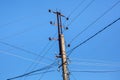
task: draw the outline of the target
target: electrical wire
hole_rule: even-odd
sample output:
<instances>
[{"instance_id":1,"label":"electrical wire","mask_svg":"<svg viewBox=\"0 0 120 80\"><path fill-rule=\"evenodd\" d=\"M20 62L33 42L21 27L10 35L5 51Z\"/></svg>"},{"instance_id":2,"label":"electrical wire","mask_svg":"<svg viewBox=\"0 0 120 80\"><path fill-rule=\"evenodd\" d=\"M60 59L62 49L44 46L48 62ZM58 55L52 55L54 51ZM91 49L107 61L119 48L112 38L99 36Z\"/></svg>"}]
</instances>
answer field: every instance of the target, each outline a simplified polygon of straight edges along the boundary
<instances>
[{"instance_id":1,"label":"electrical wire","mask_svg":"<svg viewBox=\"0 0 120 80\"><path fill-rule=\"evenodd\" d=\"M42 53L43 53L45 49L46 49L49 44L49 42L48 42L41 52ZM34 62L32 63L31 64L25 72L28 72L28 69L32 67L35 63ZM38 60L41 55L40 53L36 58L35 61L40 61Z\"/></svg>"},{"instance_id":2,"label":"electrical wire","mask_svg":"<svg viewBox=\"0 0 120 80\"><path fill-rule=\"evenodd\" d=\"M4 24L0 25L0 29L2 27L8 26L8 25L16 23L20 21L24 20L24 18L16 20L15 20Z\"/></svg>"},{"instance_id":3,"label":"electrical wire","mask_svg":"<svg viewBox=\"0 0 120 80\"><path fill-rule=\"evenodd\" d=\"M70 13L68 16L69 19L73 13L83 4L86 0L82 0ZM65 25L65 24L67 20L65 20L63 24Z\"/></svg>"},{"instance_id":4,"label":"electrical wire","mask_svg":"<svg viewBox=\"0 0 120 80\"><path fill-rule=\"evenodd\" d=\"M44 76L46 73L43 73L38 80L41 80ZM48 72L48 70L51 68L49 68L45 71ZM54 69L54 71L55 71L55 70Z\"/></svg>"},{"instance_id":5,"label":"electrical wire","mask_svg":"<svg viewBox=\"0 0 120 80\"><path fill-rule=\"evenodd\" d=\"M46 53L48 53L50 49L52 48L54 43L50 45L50 42L47 43L46 46L43 48L43 50L40 52L41 54L39 54L39 56L37 56L35 60L36 60L40 62L44 59L44 57L46 56ZM28 69L25 71L25 73L28 72L28 71L33 65L35 66L37 66L38 64L36 64L34 65L34 63L31 64L30 66L28 67ZM43 53L42 58L39 58L40 55ZM54 37L55 37L56 33L54 34ZM47 48L50 45L50 47L47 49ZM25 80L25 76L23 80ZM30 69L33 70L34 68ZM46 49L47 49L47 50ZM45 51L46 50L46 51Z\"/></svg>"},{"instance_id":6,"label":"electrical wire","mask_svg":"<svg viewBox=\"0 0 120 80\"><path fill-rule=\"evenodd\" d=\"M69 52L68 56L70 56L73 51L80 46L87 42L91 39L98 35L98 34L102 32L115 23L120 20L120 18L118 18L111 23L106 26L102 29L97 32L93 35L82 42L67 52L68 54Z\"/></svg>"},{"instance_id":7,"label":"electrical wire","mask_svg":"<svg viewBox=\"0 0 120 80\"><path fill-rule=\"evenodd\" d=\"M11 78L5 80L12 80L26 76L31 75L33 73L45 70L51 68L52 68L52 67L55 63L54 61L53 63L47 66L33 71L26 73L22 75L21 75Z\"/></svg>"},{"instance_id":8,"label":"electrical wire","mask_svg":"<svg viewBox=\"0 0 120 80\"><path fill-rule=\"evenodd\" d=\"M45 57L49 51L51 48L52 50L52 48L54 45L54 43L50 45L50 47L45 51L47 52L43 52L44 54L43 53L42 58L41 57L40 59L38 55L38 60L40 63ZM34 65L37 66L39 64ZM46 49L45 47L44 49Z\"/></svg>"},{"instance_id":9,"label":"electrical wire","mask_svg":"<svg viewBox=\"0 0 120 80\"><path fill-rule=\"evenodd\" d=\"M35 16L39 16L41 14L35 15L31 14L33 15L28 16L24 16L19 19L14 20L4 24L0 25L0 28L3 27L7 26L11 24L17 23L25 19L28 19Z\"/></svg>"},{"instance_id":10,"label":"electrical wire","mask_svg":"<svg viewBox=\"0 0 120 80\"><path fill-rule=\"evenodd\" d=\"M14 49L17 49L22 51L34 55L34 56L38 56L42 58L43 56L39 56L40 55L31 51L19 47L6 42L0 41L1 44L3 44L7 46L14 48ZM47 58L47 59L52 60L50 58ZM45 58L46 58L46 57Z\"/></svg>"},{"instance_id":11,"label":"electrical wire","mask_svg":"<svg viewBox=\"0 0 120 80\"><path fill-rule=\"evenodd\" d=\"M82 0L70 13L68 17L70 17L81 5L87 0Z\"/></svg>"},{"instance_id":12,"label":"electrical wire","mask_svg":"<svg viewBox=\"0 0 120 80\"><path fill-rule=\"evenodd\" d=\"M120 67L120 64L116 64L104 63L92 62L86 62L81 61L77 62L72 62L71 64L75 65L79 65L92 66L96 66L109 67Z\"/></svg>"},{"instance_id":13,"label":"electrical wire","mask_svg":"<svg viewBox=\"0 0 120 80\"><path fill-rule=\"evenodd\" d=\"M33 55L38 56L38 54L25 49L18 47L6 42L0 41L0 43L13 48L16 49L20 50Z\"/></svg>"},{"instance_id":14,"label":"electrical wire","mask_svg":"<svg viewBox=\"0 0 120 80\"><path fill-rule=\"evenodd\" d=\"M19 32L17 32L8 36L1 38L0 39L0 40L4 40L12 37L15 37L22 34L32 30L35 29L35 26L39 27L37 25L40 25L38 24L36 25L35 25L29 27ZM33 28L33 26L34 26L34 27Z\"/></svg>"},{"instance_id":15,"label":"electrical wire","mask_svg":"<svg viewBox=\"0 0 120 80\"><path fill-rule=\"evenodd\" d=\"M78 80L77 79L70 71L70 74L73 78L74 80Z\"/></svg>"},{"instance_id":16,"label":"electrical wire","mask_svg":"<svg viewBox=\"0 0 120 80\"><path fill-rule=\"evenodd\" d=\"M85 61L89 62L87 61L93 62L106 63L107 62L108 64L109 62L110 61L108 61L96 59L86 59L76 58L72 58L72 61ZM118 63L116 62L111 62L110 63Z\"/></svg>"},{"instance_id":17,"label":"electrical wire","mask_svg":"<svg viewBox=\"0 0 120 80\"><path fill-rule=\"evenodd\" d=\"M42 74L51 73L49 72L54 72L56 70L50 70L48 71L47 71L36 73L28 75L25 77L32 76Z\"/></svg>"},{"instance_id":18,"label":"electrical wire","mask_svg":"<svg viewBox=\"0 0 120 80\"><path fill-rule=\"evenodd\" d=\"M91 4L92 6L92 3L96 0L92 0L80 13L79 11L79 14L74 17L69 24L66 25L69 26L81 15Z\"/></svg>"},{"instance_id":19,"label":"electrical wire","mask_svg":"<svg viewBox=\"0 0 120 80\"><path fill-rule=\"evenodd\" d=\"M93 25L99 20L103 17L109 12L116 6L120 3L120 1L117 2L108 9L100 16L94 21L91 23L84 29L73 38L69 43L70 44L79 36L89 28Z\"/></svg>"},{"instance_id":20,"label":"electrical wire","mask_svg":"<svg viewBox=\"0 0 120 80\"><path fill-rule=\"evenodd\" d=\"M39 78L38 80L41 80L44 76L46 74L42 74Z\"/></svg>"},{"instance_id":21,"label":"electrical wire","mask_svg":"<svg viewBox=\"0 0 120 80\"><path fill-rule=\"evenodd\" d=\"M48 53L48 51L53 47L50 47L42 56L42 58L39 58L39 56L35 59L40 62L44 59L45 55L46 57L46 53ZM26 71L27 72L34 64L34 66L38 66L39 65L33 62ZM33 67L31 70L33 70L35 68Z\"/></svg>"},{"instance_id":22,"label":"electrical wire","mask_svg":"<svg viewBox=\"0 0 120 80\"><path fill-rule=\"evenodd\" d=\"M73 60L74 59L70 60L70 63L76 65L86 65L90 66L88 65L93 66L105 66L110 67L108 66L113 67L120 67L120 63L114 62L107 62L100 60L95 60L91 59L93 60L89 59L79 59Z\"/></svg>"},{"instance_id":23,"label":"electrical wire","mask_svg":"<svg viewBox=\"0 0 120 80\"><path fill-rule=\"evenodd\" d=\"M97 71L93 70L87 71L82 71L74 70L71 72L76 72L89 73L111 73L116 72L120 72L120 70L105 70L103 71L104 70L99 71L101 70Z\"/></svg>"},{"instance_id":24,"label":"electrical wire","mask_svg":"<svg viewBox=\"0 0 120 80\"><path fill-rule=\"evenodd\" d=\"M1 51L0 49L0 53L8 55L13 56L20 59L32 62L39 64L48 64L44 62L44 63L37 61L36 61L32 59L28 58L18 55L11 53L7 51L2 51L4 50Z\"/></svg>"}]
</instances>

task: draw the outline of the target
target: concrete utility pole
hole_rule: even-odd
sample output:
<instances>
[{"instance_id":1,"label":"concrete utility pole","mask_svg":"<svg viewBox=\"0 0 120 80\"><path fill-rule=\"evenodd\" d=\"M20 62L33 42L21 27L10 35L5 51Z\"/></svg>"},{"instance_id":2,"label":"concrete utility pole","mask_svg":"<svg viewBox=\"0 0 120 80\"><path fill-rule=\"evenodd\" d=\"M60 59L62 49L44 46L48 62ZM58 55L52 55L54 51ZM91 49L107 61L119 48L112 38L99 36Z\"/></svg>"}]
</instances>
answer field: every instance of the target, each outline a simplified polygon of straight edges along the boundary
<instances>
[{"instance_id":1,"label":"concrete utility pole","mask_svg":"<svg viewBox=\"0 0 120 80\"><path fill-rule=\"evenodd\" d=\"M67 58L66 54L65 47L64 35L62 29L63 28L62 23L61 17L66 17L59 12L54 12L50 10L49 11L49 12L53 12L55 15L56 13L57 19L58 33L59 49L59 56L56 57L61 58L62 64L59 66L62 66L62 72L63 80L69 80L69 72L67 66ZM67 20L69 19L67 18L66 18Z\"/></svg>"}]
</instances>

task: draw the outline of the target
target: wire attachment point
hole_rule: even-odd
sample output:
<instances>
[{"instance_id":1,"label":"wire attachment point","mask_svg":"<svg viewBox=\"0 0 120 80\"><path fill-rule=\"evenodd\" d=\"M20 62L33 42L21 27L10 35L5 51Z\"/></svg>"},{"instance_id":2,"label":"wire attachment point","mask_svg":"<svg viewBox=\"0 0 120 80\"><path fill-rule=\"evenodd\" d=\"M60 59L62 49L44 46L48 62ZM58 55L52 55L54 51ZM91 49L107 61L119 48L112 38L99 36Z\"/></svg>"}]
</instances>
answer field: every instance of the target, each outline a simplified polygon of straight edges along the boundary
<instances>
[{"instance_id":1,"label":"wire attachment point","mask_svg":"<svg viewBox=\"0 0 120 80\"><path fill-rule=\"evenodd\" d=\"M51 13L51 10L50 9L47 11Z\"/></svg>"},{"instance_id":2,"label":"wire attachment point","mask_svg":"<svg viewBox=\"0 0 120 80\"><path fill-rule=\"evenodd\" d=\"M69 47L72 45L68 44L68 48Z\"/></svg>"},{"instance_id":3,"label":"wire attachment point","mask_svg":"<svg viewBox=\"0 0 120 80\"><path fill-rule=\"evenodd\" d=\"M56 40L58 40L58 38L53 38L49 37L49 41Z\"/></svg>"}]
</instances>

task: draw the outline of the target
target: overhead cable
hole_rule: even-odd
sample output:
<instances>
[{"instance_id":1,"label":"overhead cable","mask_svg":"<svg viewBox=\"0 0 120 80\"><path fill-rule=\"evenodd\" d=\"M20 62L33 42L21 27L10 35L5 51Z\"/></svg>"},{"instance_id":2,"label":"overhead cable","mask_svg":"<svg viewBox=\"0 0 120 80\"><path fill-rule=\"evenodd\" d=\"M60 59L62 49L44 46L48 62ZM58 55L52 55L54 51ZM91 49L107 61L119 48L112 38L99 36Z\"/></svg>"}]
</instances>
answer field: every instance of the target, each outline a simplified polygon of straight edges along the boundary
<instances>
[{"instance_id":1,"label":"overhead cable","mask_svg":"<svg viewBox=\"0 0 120 80\"><path fill-rule=\"evenodd\" d=\"M120 70L109 70L107 71L108 70L103 70L99 71L101 70L98 71L96 70L84 71L73 70L73 71L71 69L71 72L77 72L88 73L111 73L116 72L120 72Z\"/></svg>"},{"instance_id":2,"label":"overhead cable","mask_svg":"<svg viewBox=\"0 0 120 80\"><path fill-rule=\"evenodd\" d=\"M70 50L67 52L69 53L68 56L70 56L73 51L80 46L87 42L91 39L98 35L98 34L102 32L115 23L120 20L120 18L117 18L117 19L113 21L113 22L106 26L102 29L97 32L93 35L82 42L80 43Z\"/></svg>"},{"instance_id":3,"label":"overhead cable","mask_svg":"<svg viewBox=\"0 0 120 80\"><path fill-rule=\"evenodd\" d=\"M84 29L73 38L69 43L70 44L79 36L89 28L93 25L104 16L109 12L116 6L120 3L120 1L117 2L112 6L108 9L100 16L94 21L91 23Z\"/></svg>"},{"instance_id":4,"label":"overhead cable","mask_svg":"<svg viewBox=\"0 0 120 80\"><path fill-rule=\"evenodd\" d=\"M31 74L25 77L32 76L42 74L53 72L56 70L48 70L50 71L46 71L37 73Z\"/></svg>"},{"instance_id":5,"label":"overhead cable","mask_svg":"<svg viewBox=\"0 0 120 80\"><path fill-rule=\"evenodd\" d=\"M49 51L53 47L54 43L50 45L50 42L49 42L45 46L42 51L40 52L41 54L39 54L39 56L36 57L35 61L38 61L41 62ZM36 64L34 62L29 66L28 69L25 71L25 73L28 72L29 69L32 68L31 70L33 70L34 68L31 67L34 65L34 66L37 66L38 64ZM42 56L40 59L39 57L41 56L41 54L44 54ZM54 34L54 37L55 37L56 33ZM47 48L50 45L50 47L48 49ZM24 77L24 80L25 80L25 77ZM47 50L46 49L47 49Z\"/></svg>"},{"instance_id":6,"label":"overhead cable","mask_svg":"<svg viewBox=\"0 0 120 80\"><path fill-rule=\"evenodd\" d=\"M70 13L68 17L70 17L81 5L87 0L82 0Z\"/></svg>"},{"instance_id":7,"label":"overhead cable","mask_svg":"<svg viewBox=\"0 0 120 80\"><path fill-rule=\"evenodd\" d=\"M15 49L16 49L20 50L29 54L31 54L35 56L43 57L44 56L40 56L40 55L36 53L22 48L11 44L6 42L0 41L0 43L6 45ZM46 58L50 60L52 59L48 58Z\"/></svg>"},{"instance_id":8,"label":"overhead cable","mask_svg":"<svg viewBox=\"0 0 120 80\"><path fill-rule=\"evenodd\" d=\"M0 39L1 40L9 39L10 38L15 37L19 35L23 34L34 29L35 29L35 26L38 27L37 25L39 25L38 23L36 26L35 24L33 28L33 26L31 26L19 32L17 32L8 36L1 38Z\"/></svg>"},{"instance_id":9,"label":"overhead cable","mask_svg":"<svg viewBox=\"0 0 120 80\"><path fill-rule=\"evenodd\" d=\"M66 25L69 26L82 14L95 0L92 0L84 9L83 8L81 12L79 12L79 14L74 17L69 24Z\"/></svg>"},{"instance_id":10,"label":"overhead cable","mask_svg":"<svg viewBox=\"0 0 120 80\"><path fill-rule=\"evenodd\" d=\"M18 55L11 53L7 51L0 50L0 53L8 55L13 56L20 59L32 62L39 64L48 64L44 62L45 63L41 62L28 58Z\"/></svg>"},{"instance_id":11,"label":"overhead cable","mask_svg":"<svg viewBox=\"0 0 120 80\"><path fill-rule=\"evenodd\" d=\"M39 69L26 73L22 75L11 78L7 79L8 80L12 80L26 76L30 75L36 72L42 71L47 69L52 68L52 67L55 63L54 61L53 63L49 65Z\"/></svg>"},{"instance_id":12,"label":"overhead cable","mask_svg":"<svg viewBox=\"0 0 120 80\"><path fill-rule=\"evenodd\" d=\"M30 51L16 46L6 42L0 41L0 43L8 46L14 48L25 52L33 55L38 56L38 54Z\"/></svg>"},{"instance_id":13,"label":"overhead cable","mask_svg":"<svg viewBox=\"0 0 120 80\"><path fill-rule=\"evenodd\" d=\"M69 19L73 13L86 1L84 0L82 0L70 13L68 16ZM68 20L65 20L63 24L66 24L64 23Z\"/></svg>"}]
</instances>

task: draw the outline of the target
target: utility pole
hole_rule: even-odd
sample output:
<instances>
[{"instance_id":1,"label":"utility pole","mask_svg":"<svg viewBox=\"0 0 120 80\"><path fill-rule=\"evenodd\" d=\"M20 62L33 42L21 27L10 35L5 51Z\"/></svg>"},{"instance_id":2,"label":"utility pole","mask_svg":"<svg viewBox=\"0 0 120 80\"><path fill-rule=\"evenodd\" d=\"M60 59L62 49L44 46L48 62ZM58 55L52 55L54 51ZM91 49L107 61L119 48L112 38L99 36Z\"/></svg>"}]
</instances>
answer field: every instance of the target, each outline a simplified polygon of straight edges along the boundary
<instances>
[{"instance_id":1,"label":"utility pole","mask_svg":"<svg viewBox=\"0 0 120 80\"><path fill-rule=\"evenodd\" d=\"M54 12L52 13L56 14L57 18L57 24L58 30L58 34L59 48L59 56L56 57L61 58L61 63L60 67L62 67L62 72L63 80L69 80L69 72L67 66L68 62L67 64L67 58L65 48L65 43L63 31L62 28L63 30L62 22L61 18L64 17L65 17L67 21L69 19L67 18L59 12L57 10L56 12L49 10L49 12ZM51 22L50 22L51 24L53 23Z\"/></svg>"}]
</instances>

